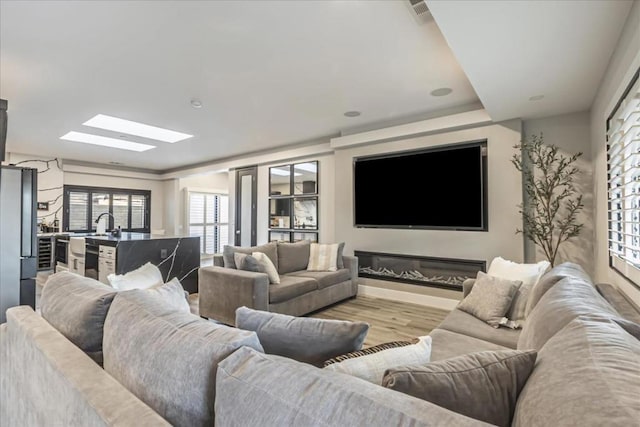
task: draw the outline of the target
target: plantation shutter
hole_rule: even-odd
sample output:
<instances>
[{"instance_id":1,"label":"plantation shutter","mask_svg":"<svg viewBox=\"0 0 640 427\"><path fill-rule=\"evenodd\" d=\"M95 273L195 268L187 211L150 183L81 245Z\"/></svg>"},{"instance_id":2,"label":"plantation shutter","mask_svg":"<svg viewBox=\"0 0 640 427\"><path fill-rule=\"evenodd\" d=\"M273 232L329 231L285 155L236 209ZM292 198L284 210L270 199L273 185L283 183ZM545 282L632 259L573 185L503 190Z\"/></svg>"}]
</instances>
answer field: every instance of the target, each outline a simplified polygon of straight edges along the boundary
<instances>
[{"instance_id":1,"label":"plantation shutter","mask_svg":"<svg viewBox=\"0 0 640 427\"><path fill-rule=\"evenodd\" d=\"M612 114L608 121L607 139L608 143L608 162L609 242L610 265L631 279L640 276L640 80L637 78Z\"/></svg>"}]
</instances>

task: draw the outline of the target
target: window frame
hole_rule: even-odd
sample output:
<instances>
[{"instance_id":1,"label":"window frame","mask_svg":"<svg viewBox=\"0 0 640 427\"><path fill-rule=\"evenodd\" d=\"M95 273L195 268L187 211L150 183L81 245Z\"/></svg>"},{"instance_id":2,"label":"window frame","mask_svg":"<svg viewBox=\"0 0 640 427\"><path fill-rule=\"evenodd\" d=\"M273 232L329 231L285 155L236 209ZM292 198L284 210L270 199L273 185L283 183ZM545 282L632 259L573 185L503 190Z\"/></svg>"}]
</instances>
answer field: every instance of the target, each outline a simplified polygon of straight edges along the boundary
<instances>
[{"instance_id":1,"label":"window frame","mask_svg":"<svg viewBox=\"0 0 640 427\"><path fill-rule=\"evenodd\" d=\"M217 205L217 212L214 212L214 218L221 218L220 212L222 204L222 197L227 197L227 204L230 204L229 194L218 191L210 191L198 189L190 189L186 188L186 207L185 218L186 234L190 236L191 227L203 227L203 233L201 237L201 255L213 255L206 252L207 244L206 227L214 227L214 250L213 254L220 253L223 245L220 238L224 234L220 231L222 226L227 226L227 240L229 236L228 232L230 225L231 227L229 206L227 206L227 222L217 222L215 221L211 223L207 222L207 209L206 196L213 196L218 198ZM203 222L191 223L191 197L196 194L203 195L205 199L203 207ZM217 228L218 239L220 243L217 249L215 239L216 233ZM217 204L214 201L214 206Z\"/></svg>"},{"instance_id":2,"label":"window frame","mask_svg":"<svg viewBox=\"0 0 640 427\"><path fill-rule=\"evenodd\" d=\"M631 284L640 290L640 264L636 265L631 261L619 256L615 255L613 246L614 242L612 236L614 233L624 235L625 241L629 235L626 229L627 225L632 227L624 217L620 220L613 221L613 201L621 198L612 198L611 156L610 152L612 147L609 133L612 121L636 84L640 84L640 68L636 71L609 115L606 120L606 149L607 159L606 163L607 191L607 253L609 261L609 267L620 275ZM623 229L616 231L613 230L612 222L621 223ZM640 216L640 207L632 209L632 213L636 211ZM623 213L627 209L624 205L621 209ZM630 195L623 195L622 199L626 199ZM626 240L623 248L627 249Z\"/></svg>"},{"instance_id":3,"label":"window frame","mask_svg":"<svg viewBox=\"0 0 640 427\"><path fill-rule=\"evenodd\" d=\"M131 196L141 196L145 197L144 223L144 227L140 228L123 228L122 231L129 232L150 233L150 220L151 190L145 190L120 188L68 185L64 185L63 190L63 229L65 232L86 233L92 233L96 231L92 226L93 210L92 197L93 193L104 193L109 194L109 213L113 216L113 195L127 195L129 199L128 210L128 222L131 226L132 211ZM78 192L87 194L87 217L86 224L87 228L83 229L70 229L69 225L70 215L70 192ZM113 218L108 215L108 220L107 229L111 230L115 227Z\"/></svg>"}]
</instances>

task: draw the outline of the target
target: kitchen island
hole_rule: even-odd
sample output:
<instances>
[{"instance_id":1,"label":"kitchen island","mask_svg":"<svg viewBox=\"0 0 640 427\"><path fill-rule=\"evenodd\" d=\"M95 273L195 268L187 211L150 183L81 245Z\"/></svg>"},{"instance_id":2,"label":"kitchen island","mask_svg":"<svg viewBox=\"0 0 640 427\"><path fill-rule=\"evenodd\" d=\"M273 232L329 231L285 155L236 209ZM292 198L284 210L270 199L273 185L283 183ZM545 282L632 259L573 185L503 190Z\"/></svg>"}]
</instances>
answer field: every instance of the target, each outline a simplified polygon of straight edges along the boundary
<instances>
[{"instance_id":1,"label":"kitchen island","mask_svg":"<svg viewBox=\"0 0 640 427\"><path fill-rule=\"evenodd\" d=\"M108 274L124 274L134 270L149 262L157 266L166 282L175 277L179 279L184 289L190 293L198 292L198 269L200 265L200 237L187 237L156 235L145 233L122 232L120 236L114 236L110 234L100 235L93 233L66 233L58 235L61 242L71 237L85 237L85 275L108 284Z\"/></svg>"}]
</instances>

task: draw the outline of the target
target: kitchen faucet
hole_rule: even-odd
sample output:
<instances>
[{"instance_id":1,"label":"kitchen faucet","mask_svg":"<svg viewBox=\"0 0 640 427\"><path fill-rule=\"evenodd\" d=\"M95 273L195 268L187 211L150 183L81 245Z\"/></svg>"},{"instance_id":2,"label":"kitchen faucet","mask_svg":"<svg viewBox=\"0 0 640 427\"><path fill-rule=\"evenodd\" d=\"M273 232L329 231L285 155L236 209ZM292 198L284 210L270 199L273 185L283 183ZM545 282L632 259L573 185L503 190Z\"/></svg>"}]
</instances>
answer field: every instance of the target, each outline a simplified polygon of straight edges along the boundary
<instances>
[{"instance_id":1,"label":"kitchen faucet","mask_svg":"<svg viewBox=\"0 0 640 427\"><path fill-rule=\"evenodd\" d=\"M111 217L114 221L114 225L115 225L116 217L115 219L114 215L109 212L104 212L100 214L99 214L95 221L96 224L98 224L102 216L107 215ZM121 233L121 230L119 226L118 227L113 229L111 232L112 235L116 237L120 237Z\"/></svg>"}]
</instances>

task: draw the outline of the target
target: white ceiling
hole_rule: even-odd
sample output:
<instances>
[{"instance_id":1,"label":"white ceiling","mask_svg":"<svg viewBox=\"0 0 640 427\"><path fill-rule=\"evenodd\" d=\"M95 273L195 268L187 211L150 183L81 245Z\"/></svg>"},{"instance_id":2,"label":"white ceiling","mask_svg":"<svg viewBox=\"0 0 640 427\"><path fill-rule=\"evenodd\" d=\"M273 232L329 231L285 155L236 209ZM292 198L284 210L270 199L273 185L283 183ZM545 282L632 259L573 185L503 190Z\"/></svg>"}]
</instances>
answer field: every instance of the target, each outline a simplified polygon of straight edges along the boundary
<instances>
[{"instance_id":1,"label":"white ceiling","mask_svg":"<svg viewBox=\"0 0 640 427\"><path fill-rule=\"evenodd\" d=\"M244 1L234 2L212 1L63 1L1 1L0 6L0 97L9 100L9 125L7 151L102 163L121 162L128 166L158 170L175 168L337 134L344 129L394 120L477 102L478 98L433 21L419 26L404 1ZM158 143L154 150L137 153L58 140L70 130L115 137L119 135L82 126L85 121L100 113L196 135L191 139L174 144ZM438 99L428 94L440 86L453 88L453 94ZM342 115L348 110L361 110L362 116L350 119ZM200 110L190 107L191 98L199 98L204 105ZM131 140L150 143L142 138L126 137Z\"/></svg>"},{"instance_id":2,"label":"white ceiling","mask_svg":"<svg viewBox=\"0 0 640 427\"><path fill-rule=\"evenodd\" d=\"M437 23L487 111L495 122L517 117L532 118L588 110L592 104L633 2L620 0L512 1L426 1ZM528 98L544 94L544 99L533 101Z\"/></svg>"},{"instance_id":3,"label":"white ceiling","mask_svg":"<svg viewBox=\"0 0 640 427\"><path fill-rule=\"evenodd\" d=\"M89 1L0 1L0 97L9 100L8 151L102 163L119 162L131 167L165 170L326 137L351 129L366 129L481 101L494 120L541 117L589 109L631 7L631 1L427 1L435 19L419 26L404 1ZM196 135L191 139L174 144L151 142L158 147L142 154L58 140L70 130L109 136L120 136L80 125L98 112ZM435 98L428 93L441 86L455 89L450 96ZM188 102L193 98L201 99L205 107L194 110ZM349 119L342 114L350 110L361 110L362 116ZM528 101L535 95L545 95L541 101ZM131 140L150 143L142 138L126 137Z\"/></svg>"}]
</instances>

